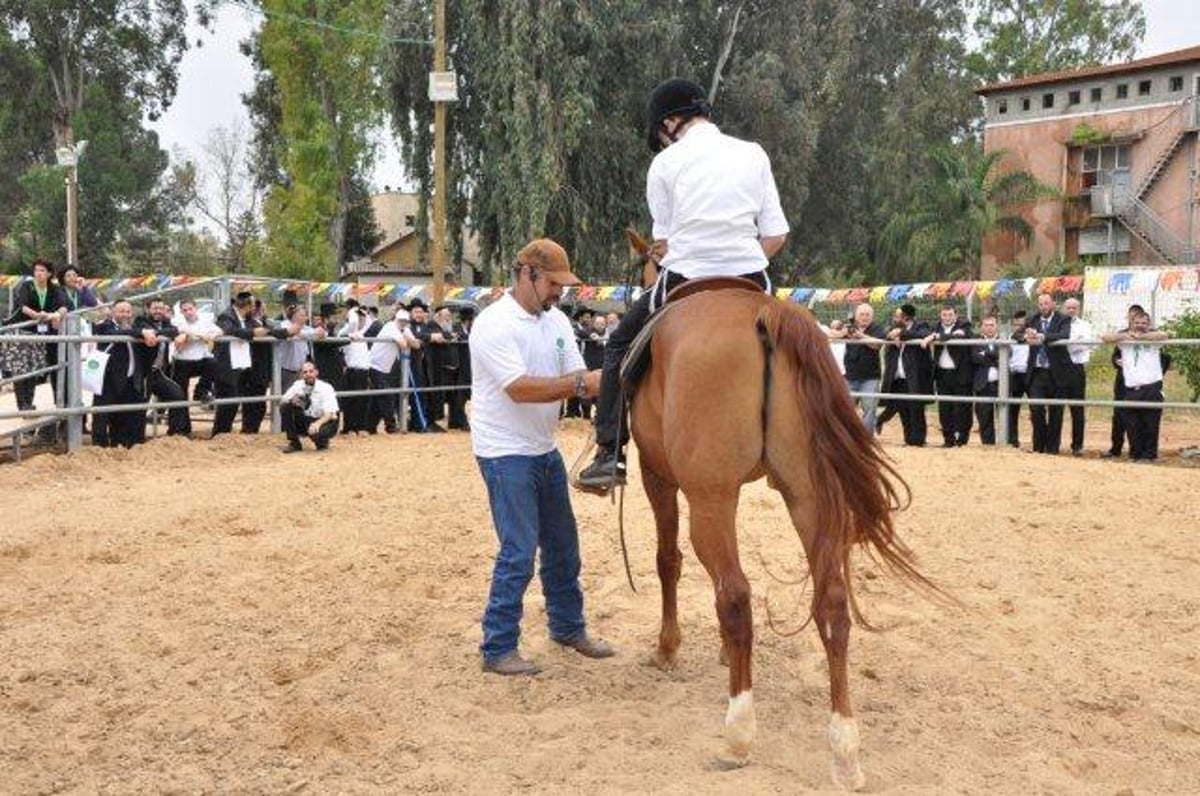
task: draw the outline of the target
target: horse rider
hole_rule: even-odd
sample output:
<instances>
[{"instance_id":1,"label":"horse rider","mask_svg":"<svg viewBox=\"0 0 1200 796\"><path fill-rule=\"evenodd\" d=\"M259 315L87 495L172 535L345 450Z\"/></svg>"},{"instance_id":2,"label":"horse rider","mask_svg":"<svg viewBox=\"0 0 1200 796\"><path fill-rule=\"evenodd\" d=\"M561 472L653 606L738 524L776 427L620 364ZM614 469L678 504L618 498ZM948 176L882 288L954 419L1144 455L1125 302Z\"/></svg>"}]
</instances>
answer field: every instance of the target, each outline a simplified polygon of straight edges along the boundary
<instances>
[{"instance_id":1,"label":"horse rider","mask_svg":"<svg viewBox=\"0 0 1200 796\"><path fill-rule=\"evenodd\" d=\"M619 371L625 353L654 310L663 304L667 293L687 280L704 277L739 276L754 280L770 293L767 263L785 245L789 227L782 210L769 159L760 145L723 134L710 120L711 106L702 87L689 80L674 78L658 84L650 94L647 112L647 143L655 156L648 171L646 193L653 224L653 255L661 264L656 284L640 296L607 339L595 425L598 449L595 460L578 475L577 486L601 494L626 481L624 447L629 438L620 396Z\"/></svg>"}]
</instances>

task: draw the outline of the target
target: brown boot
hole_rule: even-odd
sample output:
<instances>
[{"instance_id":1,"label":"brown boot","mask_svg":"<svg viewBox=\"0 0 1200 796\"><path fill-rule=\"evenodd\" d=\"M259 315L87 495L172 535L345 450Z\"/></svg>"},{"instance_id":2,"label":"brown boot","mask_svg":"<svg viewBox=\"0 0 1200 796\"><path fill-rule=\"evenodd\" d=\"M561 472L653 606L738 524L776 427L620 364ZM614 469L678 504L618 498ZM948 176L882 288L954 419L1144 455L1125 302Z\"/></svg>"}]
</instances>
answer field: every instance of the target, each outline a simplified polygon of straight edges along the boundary
<instances>
[{"instance_id":1,"label":"brown boot","mask_svg":"<svg viewBox=\"0 0 1200 796\"><path fill-rule=\"evenodd\" d=\"M514 651L489 661L486 657L482 660L482 671L507 676L532 676L541 672L541 668L535 664L520 657L518 652Z\"/></svg>"},{"instance_id":2,"label":"brown boot","mask_svg":"<svg viewBox=\"0 0 1200 796\"><path fill-rule=\"evenodd\" d=\"M575 650L582 655L589 658L598 659L611 657L615 655L615 649L608 643L602 640L592 638L585 631L570 639L554 639L555 643Z\"/></svg>"}]
</instances>

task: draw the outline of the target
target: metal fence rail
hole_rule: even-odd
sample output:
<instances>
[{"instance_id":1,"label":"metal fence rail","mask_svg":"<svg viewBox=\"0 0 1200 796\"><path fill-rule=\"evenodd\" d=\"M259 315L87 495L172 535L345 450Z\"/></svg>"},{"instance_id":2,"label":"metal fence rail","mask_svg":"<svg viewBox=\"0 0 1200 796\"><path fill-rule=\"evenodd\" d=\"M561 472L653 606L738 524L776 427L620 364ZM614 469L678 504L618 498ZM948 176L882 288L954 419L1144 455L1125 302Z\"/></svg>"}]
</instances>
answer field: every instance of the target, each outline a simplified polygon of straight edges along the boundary
<instances>
[{"instance_id":1,"label":"metal fence rail","mask_svg":"<svg viewBox=\"0 0 1200 796\"><path fill-rule=\"evenodd\" d=\"M277 433L281 428L279 408L284 390L280 357L272 356L271 386L266 394L198 401L188 400L173 402L146 401L141 403L98 406L84 406L81 375L83 343L141 343L137 338L126 336L84 335L79 333L80 319L76 313L64 318L65 331L54 335L7 333L0 340L13 343L56 344L60 347L59 364L3 380L0 385L57 371L66 375L58 380L59 400L54 408L0 412L0 420L19 418L37 421L10 433L16 433L66 421L66 447L70 452L82 447L82 419L86 415L266 402L272 407L270 431ZM987 403L1004 407L1017 405L1076 406L1200 410L1200 403L1119 401L1095 399L1009 398L1009 365L1012 347L1028 344L1006 338L985 341L999 349L997 397L877 392L851 392L854 397L869 397L892 401ZM371 397L383 395L400 396L401 428L407 429L408 396L412 394L441 393L469 390L470 385L455 385L416 387L410 386L412 372L409 355L401 352L401 387L336 391L338 397ZM881 343L875 340L838 339L830 341L850 345L866 345L875 347L921 345L919 340ZM1139 341L1138 345L1182 347L1200 347L1200 340L1165 340L1161 341ZM1076 346L1099 347L1113 344L1094 339L1062 341L1048 344L1053 347ZM1006 440L1008 432L1008 411L996 411L995 416L997 438ZM964 338L937 342L932 345L977 347L985 343L981 338ZM313 343L320 345L335 345L373 341L339 337L327 337ZM274 338L249 340L252 344L276 346L289 341ZM220 337L217 342L240 341L235 337ZM604 342L596 340L581 340L579 344Z\"/></svg>"}]
</instances>

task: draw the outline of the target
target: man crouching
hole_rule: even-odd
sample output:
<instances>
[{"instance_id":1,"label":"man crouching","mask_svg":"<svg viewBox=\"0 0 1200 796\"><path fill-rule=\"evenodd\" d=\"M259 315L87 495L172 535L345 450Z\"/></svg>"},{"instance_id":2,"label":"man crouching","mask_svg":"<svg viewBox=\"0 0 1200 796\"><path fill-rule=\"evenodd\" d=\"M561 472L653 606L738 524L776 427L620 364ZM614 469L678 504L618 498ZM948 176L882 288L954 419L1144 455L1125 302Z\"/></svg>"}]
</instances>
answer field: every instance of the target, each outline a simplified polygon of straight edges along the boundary
<instances>
[{"instance_id":1,"label":"man crouching","mask_svg":"<svg viewBox=\"0 0 1200 796\"><path fill-rule=\"evenodd\" d=\"M318 370L312 362L306 362L301 366L300 378L291 385L282 396L280 409L282 426L288 438L288 444L283 450L284 454L302 450L301 435L306 436L313 441L317 450L328 449L330 439L337 434L339 407L333 387L329 383L318 379Z\"/></svg>"}]
</instances>

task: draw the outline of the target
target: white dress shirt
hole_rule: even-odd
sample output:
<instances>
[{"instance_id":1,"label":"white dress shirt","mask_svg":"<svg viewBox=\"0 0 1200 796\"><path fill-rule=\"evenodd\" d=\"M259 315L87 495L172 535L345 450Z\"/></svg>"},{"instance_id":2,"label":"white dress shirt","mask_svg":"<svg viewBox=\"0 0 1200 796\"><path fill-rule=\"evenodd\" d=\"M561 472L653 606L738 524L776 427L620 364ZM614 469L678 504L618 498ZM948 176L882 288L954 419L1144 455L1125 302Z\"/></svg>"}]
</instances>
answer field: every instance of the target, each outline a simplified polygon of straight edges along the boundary
<instances>
[{"instance_id":1,"label":"white dress shirt","mask_svg":"<svg viewBox=\"0 0 1200 796\"><path fill-rule=\"evenodd\" d=\"M767 155L760 145L727 136L712 123L700 121L688 129L680 139L654 157L647 176L647 201L653 220L653 237L668 240L668 251L661 263L662 268L688 278L746 274L763 270L768 266L759 238L783 235L789 231Z\"/></svg>"},{"instance_id":2,"label":"white dress shirt","mask_svg":"<svg viewBox=\"0 0 1200 796\"><path fill-rule=\"evenodd\" d=\"M282 402L287 403L305 394L310 395L310 402L308 408L304 411L306 416L317 419L328 413L334 414L340 411L334 388L328 383L317 378L311 387L305 383L303 379L298 379L286 390L281 398Z\"/></svg>"},{"instance_id":3,"label":"white dress shirt","mask_svg":"<svg viewBox=\"0 0 1200 796\"><path fill-rule=\"evenodd\" d=\"M1094 334L1090 323L1077 316L1071 320L1069 340L1089 340L1094 339ZM1068 351L1072 362L1076 364L1086 364L1089 360L1093 350L1092 346L1068 345Z\"/></svg>"}]
</instances>

